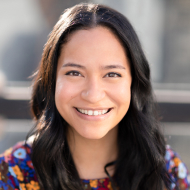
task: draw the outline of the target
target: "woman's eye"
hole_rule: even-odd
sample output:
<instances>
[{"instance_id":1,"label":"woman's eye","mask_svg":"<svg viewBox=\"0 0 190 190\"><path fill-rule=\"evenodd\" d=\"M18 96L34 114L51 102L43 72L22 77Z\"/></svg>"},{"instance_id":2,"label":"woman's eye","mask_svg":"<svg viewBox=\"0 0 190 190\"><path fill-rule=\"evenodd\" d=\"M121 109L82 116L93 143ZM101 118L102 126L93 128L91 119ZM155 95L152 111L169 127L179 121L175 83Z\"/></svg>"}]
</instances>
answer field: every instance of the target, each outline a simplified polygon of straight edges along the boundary
<instances>
[{"instance_id":1,"label":"woman's eye","mask_svg":"<svg viewBox=\"0 0 190 190\"><path fill-rule=\"evenodd\" d=\"M107 74L106 73L106 77L121 77L121 75L117 73L112 72Z\"/></svg>"},{"instance_id":2,"label":"woman's eye","mask_svg":"<svg viewBox=\"0 0 190 190\"><path fill-rule=\"evenodd\" d=\"M70 71L66 73L66 75L75 76L83 76L77 71Z\"/></svg>"}]
</instances>

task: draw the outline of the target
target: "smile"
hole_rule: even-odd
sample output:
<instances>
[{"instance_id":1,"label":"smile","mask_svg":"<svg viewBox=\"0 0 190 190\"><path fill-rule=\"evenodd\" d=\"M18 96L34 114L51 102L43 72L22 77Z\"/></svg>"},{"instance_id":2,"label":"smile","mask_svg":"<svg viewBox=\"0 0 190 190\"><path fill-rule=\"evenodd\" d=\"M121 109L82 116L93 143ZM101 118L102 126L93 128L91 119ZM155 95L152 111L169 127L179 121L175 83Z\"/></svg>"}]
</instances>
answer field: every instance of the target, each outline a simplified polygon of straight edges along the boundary
<instances>
[{"instance_id":1,"label":"smile","mask_svg":"<svg viewBox=\"0 0 190 190\"><path fill-rule=\"evenodd\" d=\"M99 115L103 115L107 113L111 110L111 108L103 110L87 110L76 108L77 111L83 114L93 116L94 115L95 116Z\"/></svg>"}]
</instances>

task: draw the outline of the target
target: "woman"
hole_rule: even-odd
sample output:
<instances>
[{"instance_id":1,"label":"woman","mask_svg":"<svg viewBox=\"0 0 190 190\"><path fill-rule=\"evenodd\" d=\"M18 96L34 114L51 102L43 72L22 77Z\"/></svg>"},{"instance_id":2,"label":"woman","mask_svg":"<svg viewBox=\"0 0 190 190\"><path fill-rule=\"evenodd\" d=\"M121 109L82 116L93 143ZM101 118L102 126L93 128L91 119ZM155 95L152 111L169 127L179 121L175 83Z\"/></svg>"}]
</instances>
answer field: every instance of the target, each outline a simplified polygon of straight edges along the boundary
<instances>
[{"instance_id":1,"label":"woman","mask_svg":"<svg viewBox=\"0 0 190 190\"><path fill-rule=\"evenodd\" d=\"M45 46L40 66L34 82L32 99L31 103L34 116L37 122L33 133L34 139L31 144L27 141L25 145L19 144L4 155L1 159L1 166L3 166L1 188L18 189L37 189L54 190L102 189L138 190L147 189L155 190L168 189L177 189L179 185L183 190L188 188L186 168L175 153L168 147L166 151L164 138L160 131L152 96L149 67L136 34L129 22L124 16L112 9L102 5L86 4L79 4L65 11L55 26ZM180 178L177 165L183 165L184 176Z\"/></svg>"}]
</instances>

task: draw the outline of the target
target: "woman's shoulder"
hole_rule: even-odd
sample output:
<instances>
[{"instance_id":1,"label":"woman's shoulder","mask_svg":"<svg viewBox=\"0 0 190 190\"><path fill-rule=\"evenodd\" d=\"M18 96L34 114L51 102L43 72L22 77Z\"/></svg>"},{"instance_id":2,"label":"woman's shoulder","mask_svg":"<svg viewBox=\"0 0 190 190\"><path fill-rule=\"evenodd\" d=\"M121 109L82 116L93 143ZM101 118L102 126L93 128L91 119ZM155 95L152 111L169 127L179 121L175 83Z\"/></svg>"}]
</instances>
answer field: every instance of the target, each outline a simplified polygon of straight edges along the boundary
<instances>
[{"instance_id":1,"label":"woman's shoulder","mask_svg":"<svg viewBox=\"0 0 190 190\"><path fill-rule=\"evenodd\" d=\"M33 189L40 190L36 174L33 167L30 155L31 155L32 150L31 146L27 143L23 142L18 142L17 144L10 148L5 151L4 153L0 155L0 189L3 188L4 190L25 189ZM188 189L190 182L190 178L189 173L186 166L182 161L177 153L168 145L166 147L165 162L166 160L166 168L172 179L174 183L174 186L176 182L180 187L182 189ZM175 189L175 187L172 188Z\"/></svg>"},{"instance_id":2,"label":"woman's shoulder","mask_svg":"<svg viewBox=\"0 0 190 190\"><path fill-rule=\"evenodd\" d=\"M12 147L11 147L3 152L4 153L0 154L0 163L3 162L5 162L12 165L13 164L19 163L21 160L22 162L27 160L30 159L31 151L32 151L31 146L23 141L17 143Z\"/></svg>"},{"instance_id":3,"label":"woman's shoulder","mask_svg":"<svg viewBox=\"0 0 190 190\"><path fill-rule=\"evenodd\" d=\"M173 150L170 146L171 145L166 145L166 151L165 155L166 167L169 172L173 169L175 168L176 172L178 169L178 175L180 178L184 178L186 176L184 175L188 173L188 172L187 168L185 164L181 159L178 153Z\"/></svg>"},{"instance_id":4,"label":"woman's shoulder","mask_svg":"<svg viewBox=\"0 0 190 190\"><path fill-rule=\"evenodd\" d=\"M40 189L39 186L32 162L30 157L31 153L32 150L30 145L24 142L20 142L8 149L2 154L0 156L0 188L2 188L6 190L17 189L37 189L35 190Z\"/></svg>"},{"instance_id":5,"label":"woman's shoulder","mask_svg":"<svg viewBox=\"0 0 190 190\"><path fill-rule=\"evenodd\" d=\"M166 145L166 151L165 155L166 169L171 177L172 181L174 182L173 185L174 187L176 182L180 188L180 189L185 190L189 188L190 186L190 176L187 168L185 164L181 159L177 152L176 152L168 145Z\"/></svg>"}]
</instances>

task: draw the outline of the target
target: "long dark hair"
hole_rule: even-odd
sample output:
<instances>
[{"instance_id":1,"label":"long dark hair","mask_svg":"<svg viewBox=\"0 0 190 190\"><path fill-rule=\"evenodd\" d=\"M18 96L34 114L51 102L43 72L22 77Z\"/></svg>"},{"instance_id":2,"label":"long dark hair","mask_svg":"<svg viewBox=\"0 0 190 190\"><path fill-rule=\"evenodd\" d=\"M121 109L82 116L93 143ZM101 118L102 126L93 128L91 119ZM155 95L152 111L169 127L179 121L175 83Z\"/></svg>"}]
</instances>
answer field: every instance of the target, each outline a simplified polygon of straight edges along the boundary
<instances>
[{"instance_id":1,"label":"long dark hair","mask_svg":"<svg viewBox=\"0 0 190 190\"><path fill-rule=\"evenodd\" d=\"M162 190L164 186L169 187L169 182L167 173L165 170L165 162L164 158L165 152L165 141L163 136L160 131L153 100L149 66L137 36L129 21L120 13L106 6L93 4L79 4L65 11L53 29L45 46L40 66L35 79L33 87L33 93L31 101L31 105L32 111L36 120L36 125L32 134L35 134L35 139L32 145L32 161L42 188L46 190L77 190L82 189L81 182L69 149L66 137L67 123L60 115L55 106L55 88L57 64L61 48L67 41L69 35L77 30L84 29L89 29L98 26L108 27L120 40L126 50L126 54L130 60L132 77L131 96L131 100L129 110L119 124L118 141L119 153L114 176L114 180L120 190L124 190L128 189L133 190Z\"/></svg>"}]
</instances>

